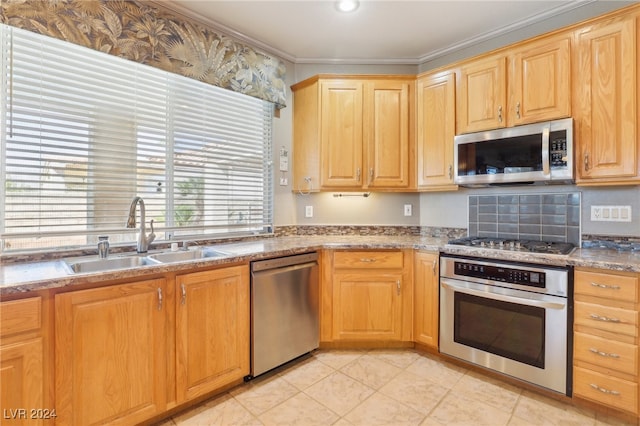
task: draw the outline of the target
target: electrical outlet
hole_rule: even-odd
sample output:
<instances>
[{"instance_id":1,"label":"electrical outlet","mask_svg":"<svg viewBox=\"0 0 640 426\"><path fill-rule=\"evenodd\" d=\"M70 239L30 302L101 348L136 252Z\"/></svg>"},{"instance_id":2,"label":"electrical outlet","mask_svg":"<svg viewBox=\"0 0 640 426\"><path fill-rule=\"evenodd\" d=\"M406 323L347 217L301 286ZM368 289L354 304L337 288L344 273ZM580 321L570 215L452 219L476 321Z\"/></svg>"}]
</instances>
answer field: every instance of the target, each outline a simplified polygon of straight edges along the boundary
<instances>
[{"instance_id":1,"label":"electrical outlet","mask_svg":"<svg viewBox=\"0 0 640 426\"><path fill-rule=\"evenodd\" d=\"M404 207L404 216L412 216L412 205L410 204L405 204Z\"/></svg>"},{"instance_id":2,"label":"electrical outlet","mask_svg":"<svg viewBox=\"0 0 640 426\"><path fill-rule=\"evenodd\" d=\"M598 221L621 222L631 222L631 206L591 206L591 221Z\"/></svg>"},{"instance_id":3,"label":"electrical outlet","mask_svg":"<svg viewBox=\"0 0 640 426\"><path fill-rule=\"evenodd\" d=\"M305 217L308 218L312 218L313 216L313 206L305 206Z\"/></svg>"}]
</instances>

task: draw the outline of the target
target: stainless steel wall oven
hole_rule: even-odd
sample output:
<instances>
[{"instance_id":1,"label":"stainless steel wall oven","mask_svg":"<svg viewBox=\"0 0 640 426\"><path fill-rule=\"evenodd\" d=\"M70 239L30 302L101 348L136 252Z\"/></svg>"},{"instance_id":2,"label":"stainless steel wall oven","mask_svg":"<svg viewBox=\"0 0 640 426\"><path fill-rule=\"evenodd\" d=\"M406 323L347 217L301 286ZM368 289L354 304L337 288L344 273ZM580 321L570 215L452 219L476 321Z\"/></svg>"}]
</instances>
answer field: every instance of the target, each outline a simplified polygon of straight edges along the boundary
<instances>
[{"instance_id":1,"label":"stainless steel wall oven","mask_svg":"<svg viewBox=\"0 0 640 426\"><path fill-rule=\"evenodd\" d=\"M441 258L440 301L440 352L563 394L571 395L572 303L572 270L568 267L559 267L443 254Z\"/></svg>"}]
</instances>

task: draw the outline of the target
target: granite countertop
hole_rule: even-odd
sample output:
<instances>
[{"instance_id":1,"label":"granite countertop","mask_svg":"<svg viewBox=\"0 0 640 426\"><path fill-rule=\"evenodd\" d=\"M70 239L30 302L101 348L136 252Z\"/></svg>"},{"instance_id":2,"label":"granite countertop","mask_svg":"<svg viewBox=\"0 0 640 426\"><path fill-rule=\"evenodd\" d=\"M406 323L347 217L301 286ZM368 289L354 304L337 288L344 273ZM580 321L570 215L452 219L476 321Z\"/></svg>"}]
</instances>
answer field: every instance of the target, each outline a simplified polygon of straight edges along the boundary
<instances>
[{"instance_id":1,"label":"granite countertop","mask_svg":"<svg viewBox=\"0 0 640 426\"><path fill-rule=\"evenodd\" d=\"M591 267L619 271L640 272L640 253L631 251L621 252L610 249L578 249L569 255L552 255L509 252L506 256L504 251L447 245L448 239L444 237L410 236L406 235L388 236L329 235L325 236L309 236L275 237L249 241L214 245L216 250L226 253L224 256L172 263L140 266L131 268L100 272L76 274L70 274L61 260L30 262L0 265L0 296L39 290L61 288L104 281L139 277L143 275L185 271L196 267L234 264L267 258L283 256L321 249L415 249L431 251L440 251L446 253L561 266L568 265Z\"/></svg>"}]
</instances>

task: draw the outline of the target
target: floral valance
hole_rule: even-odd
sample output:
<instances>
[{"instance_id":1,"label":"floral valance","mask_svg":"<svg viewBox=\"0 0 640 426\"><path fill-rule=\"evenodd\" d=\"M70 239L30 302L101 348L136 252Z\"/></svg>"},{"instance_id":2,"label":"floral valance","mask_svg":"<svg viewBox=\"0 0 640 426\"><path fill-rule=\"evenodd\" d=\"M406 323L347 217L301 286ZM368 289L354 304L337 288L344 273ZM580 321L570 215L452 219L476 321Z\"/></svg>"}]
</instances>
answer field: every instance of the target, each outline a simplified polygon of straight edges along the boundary
<instances>
[{"instance_id":1,"label":"floral valance","mask_svg":"<svg viewBox=\"0 0 640 426\"><path fill-rule=\"evenodd\" d=\"M0 0L0 22L74 43L195 79L272 102L281 108L286 105L285 65L280 59L267 55L198 24L173 15L169 12L144 2L129 0Z\"/></svg>"}]
</instances>

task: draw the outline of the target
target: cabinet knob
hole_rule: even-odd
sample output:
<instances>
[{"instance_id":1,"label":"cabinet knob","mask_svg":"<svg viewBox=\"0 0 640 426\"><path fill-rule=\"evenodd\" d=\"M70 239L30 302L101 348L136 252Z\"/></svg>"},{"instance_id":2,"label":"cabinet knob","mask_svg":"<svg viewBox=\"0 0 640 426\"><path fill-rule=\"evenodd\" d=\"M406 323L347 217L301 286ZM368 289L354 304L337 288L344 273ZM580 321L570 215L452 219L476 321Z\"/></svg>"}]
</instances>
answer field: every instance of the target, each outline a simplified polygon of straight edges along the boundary
<instances>
[{"instance_id":1,"label":"cabinet knob","mask_svg":"<svg viewBox=\"0 0 640 426\"><path fill-rule=\"evenodd\" d=\"M620 290L621 288L620 286L614 285L609 285L592 282L591 285L592 286L604 289L616 290Z\"/></svg>"},{"instance_id":2,"label":"cabinet knob","mask_svg":"<svg viewBox=\"0 0 640 426\"><path fill-rule=\"evenodd\" d=\"M604 388L592 383L593 384L590 384L591 387L596 390L603 393L612 395L616 396L620 395L620 392L615 390L611 390Z\"/></svg>"},{"instance_id":3,"label":"cabinet knob","mask_svg":"<svg viewBox=\"0 0 640 426\"><path fill-rule=\"evenodd\" d=\"M617 323L621 323L621 320L617 318L611 317L602 316L595 314L590 314L590 318L597 321L606 322Z\"/></svg>"},{"instance_id":4,"label":"cabinet knob","mask_svg":"<svg viewBox=\"0 0 640 426\"><path fill-rule=\"evenodd\" d=\"M584 155L584 170L587 171L589 170L589 155L590 154L586 153Z\"/></svg>"},{"instance_id":5,"label":"cabinet knob","mask_svg":"<svg viewBox=\"0 0 640 426\"><path fill-rule=\"evenodd\" d=\"M163 298L162 289L160 288L157 289L158 299L158 309L159 311L162 310L163 302Z\"/></svg>"},{"instance_id":6,"label":"cabinet knob","mask_svg":"<svg viewBox=\"0 0 640 426\"><path fill-rule=\"evenodd\" d=\"M589 348L589 351L600 356L605 357L613 358L617 359L621 356L615 353L609 353L601 351L596 348Z\"/></svg>"}]
</instances>

